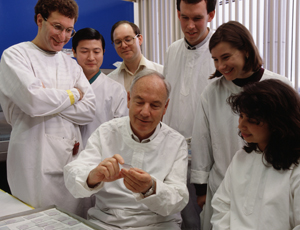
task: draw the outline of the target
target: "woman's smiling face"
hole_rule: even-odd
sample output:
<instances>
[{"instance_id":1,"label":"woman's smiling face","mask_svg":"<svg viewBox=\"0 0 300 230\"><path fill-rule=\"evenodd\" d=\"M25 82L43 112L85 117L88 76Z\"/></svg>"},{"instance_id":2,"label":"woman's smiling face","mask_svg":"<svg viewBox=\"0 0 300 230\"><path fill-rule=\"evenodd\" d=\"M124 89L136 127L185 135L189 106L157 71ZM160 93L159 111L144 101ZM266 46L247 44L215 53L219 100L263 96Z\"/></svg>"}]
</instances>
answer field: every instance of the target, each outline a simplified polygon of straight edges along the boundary
<instances>
[{"instance_id":1,"label":"woman's smiling face","mask_svg":"<svg viewBox=\"0 0 300 230\"><path fill-rule=\"evenodd\" d=\"M246 72L243 70L245 64L246 56L245 52L244 52L232 47L229 42L220 42L220 43L215 46L215 47L211 49L211 54L216 68L226 79L226 80L230 81L234 80L238 78L246 78L250 76L251 76L252 72Z\"/></svg>"}]
</instances>

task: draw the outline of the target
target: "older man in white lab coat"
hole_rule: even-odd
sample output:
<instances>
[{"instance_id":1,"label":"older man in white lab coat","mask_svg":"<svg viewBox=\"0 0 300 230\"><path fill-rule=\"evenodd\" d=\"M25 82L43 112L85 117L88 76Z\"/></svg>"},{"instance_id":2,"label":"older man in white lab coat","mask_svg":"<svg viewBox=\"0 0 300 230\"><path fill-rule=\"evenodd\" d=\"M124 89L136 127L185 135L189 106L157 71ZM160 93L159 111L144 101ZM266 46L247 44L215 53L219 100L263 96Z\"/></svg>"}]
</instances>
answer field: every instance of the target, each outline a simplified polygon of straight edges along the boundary
<instances>
[{"instance_id":1,"label":"older man in white lab coat","mask_svg":"<svg viewBox=\"0 0 300 230\"><path fill-rule=\"evenodd\" d=\"M86 148L80 155L78 159L68 164L64 169L66 186L75 197L85 197L96 194L96 206L90 209L88 213L90 220L103 227L110 230L130 228L136 230L153 230L157 229L170 230L180 229L181 218L179 212L184 208L188 201L188 193L186 185L187 161L187 145L183 136L163 123L161 119L167 108L169 102L168 97L170 89L163 76L154 70L143 70L135 77L128 96L129 117L117 118L103 124L96 130L88 140Z\"/></svg>"},{"instance_id":2,"label":"older man in white lab coat","mask_svg":"<svg viewBox=\"0 0 300 230\"><path fill-rule=\"evenodd\" d=\"M57 205L66 210L84 216L81 199L74 199L65 187L63 177L63 167L69 162L76 158L82 147L79 125L83 125L92 121L95 111L95 96L80 66L68 56L60 51L73 35L74 31L73 27L78 15L78 6L74 0L59 1L53 0L49 1L39 0L35 7L35 20L38 27L38 33L33 41L20 43L5 50L2 56L0 66L0 102L8 123L12 125L12 129L7 158L7 171L8 181L12 194L18 198L36 208L52 205ZM57 7L55 11L53 6Z\"/></svg>"}]
</instances>

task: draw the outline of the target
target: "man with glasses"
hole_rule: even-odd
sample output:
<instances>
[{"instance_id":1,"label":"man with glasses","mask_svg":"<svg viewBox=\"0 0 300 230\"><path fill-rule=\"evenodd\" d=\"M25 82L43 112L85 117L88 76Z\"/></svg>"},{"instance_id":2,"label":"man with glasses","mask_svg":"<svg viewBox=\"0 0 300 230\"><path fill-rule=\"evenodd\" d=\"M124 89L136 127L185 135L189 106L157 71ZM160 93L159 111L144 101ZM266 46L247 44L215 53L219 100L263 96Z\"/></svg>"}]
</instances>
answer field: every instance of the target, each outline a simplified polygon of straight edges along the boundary
<instances>
[{"instance_id":1,"label":"man with glasses","mask_svg":"<svg viewBox=\"0 0 300 230\"><path fill-rule=\"evenodd\" d=\"M74 198L65 187L63 177L63 167L72 160L76 158L82 147L79 125L84 125L92 121L95 113L95 95L81 68L75 61L61 51L63 47L75 33L74 26L78 16L78 6L74 0L39 0L35 7L35 21L38 27L37 36L30 42L19 43L5 50L2 56L0 66L0 102L7 120L12 126L12 130L7 159L7 171L8 181L12 194L21 200L36 208L52 205L57 205L68 211L84 216L84 210L85 201Z\"/></svg>"},{"instance_id":2,"label":"man with glasses","mask_svg":"<svg viewBox=\"0 0 300 230\"><path fill-rule=\"evenodd\" d=\"M126 91L129 91L130 86L134 78L138 72L145 68L153 69L161 73L163 72L163 66L148 60L142 55L141 50L141 46L143 41L143 37L140 33L140 30L135 24L128 21L119 21L112 26L111 33L111 39L114 46L118 54L123 60L122 64L115 70L108 75L110 77L125 86Z\"/></svg>"}]
</instances>

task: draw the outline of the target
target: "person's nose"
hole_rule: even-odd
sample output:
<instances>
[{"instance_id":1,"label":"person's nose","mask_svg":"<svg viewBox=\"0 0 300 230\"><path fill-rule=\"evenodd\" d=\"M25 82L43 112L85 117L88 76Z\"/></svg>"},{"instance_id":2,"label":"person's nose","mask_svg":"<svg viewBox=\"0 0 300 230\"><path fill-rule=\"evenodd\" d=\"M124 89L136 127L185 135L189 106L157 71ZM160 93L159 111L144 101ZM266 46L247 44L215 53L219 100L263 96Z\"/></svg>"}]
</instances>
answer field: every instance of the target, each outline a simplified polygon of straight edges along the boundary
<instances>
[{"instance_id":1,"label":"person's nose","mask_svg":"<svg viewBox=\"0 0 300 230\"><path fill-rule=\"evenodd\" d=\"M221 70L225 70L226 69L226 65L225 62L221 61L219 61L218 64L218 68L216 69Z\"/></svg>"},{"instance_id":2,"label":"person's nose","mask_svg":"<svg viewBox=\"0 0 300 230\"><path fill-rule=\"evenodd\" d=\"M122 40L121 43L121 47L123 48L125 48L129 45L124 41L126 40Z\"/></svg>"},{"instance_id":3,"label":"person's nose","mask_svg":"<svg viewBox=\"0 0 300 230\"><path fill-rule=\"evenodd\" d=\"M238 126L239 130L241 130L245 129L245 119L240 117L239 120L239 125Z\"/></svg>"},{"instance_id":4,"label":"person's nose","mask_svg":"<svg viewBox=\"0 0 300 230\"><path fill-rule=\"evenodd\" d=\"M95 60L94 59L94 55L93 52L89 52L88 56L88 60L91 61Z\"/></svg>"},{"instance_id":5,"label":"person's nose","mask_svg":"<svg viewBox=\"0 0 300 230\"><path fill-rule=\"evenodd\" d=\"M150 116L150 113L151 109L150 105L145 103L142 108L140 112L140 113L142 117L146 117Z\"/></svg>"},{"instance_id":6,"label":"person's nose","mask_svg":"<svg viewBox=\"0 0 300 230\"><path fill-rule=\"evenodd\" d=\"M194 20L189 20L188 23L188 29L194 29L195 25L196 24L192 21Z\"/></svg>"},{"instance_id":7,"label":"person's nose","mask_svg":"<svg viewBox=\"0 0 300 230\"><path fill-rule=\"evenodd\" d=\"M61 34L58 34L60 42L63 42L67 40L68 39L66 35L66 32L67 31L63 30L59 33Z\"/></svg>"}]
</instances>

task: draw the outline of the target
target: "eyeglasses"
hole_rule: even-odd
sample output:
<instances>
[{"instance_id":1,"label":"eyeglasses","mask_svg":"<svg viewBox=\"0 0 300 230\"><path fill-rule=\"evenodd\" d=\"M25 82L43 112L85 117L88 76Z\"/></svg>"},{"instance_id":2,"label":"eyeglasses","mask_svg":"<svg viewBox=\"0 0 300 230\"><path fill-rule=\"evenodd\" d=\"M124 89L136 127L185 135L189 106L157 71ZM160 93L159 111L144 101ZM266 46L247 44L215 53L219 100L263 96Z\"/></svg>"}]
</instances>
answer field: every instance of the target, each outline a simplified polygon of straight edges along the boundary
<instances>
[{"instance_id":1,"label":"eyeglasses","mask_svg":"<svg viewBox=\"0 0 300 230\"><path fill-rule=\"evenodd\" d=\"M45 19L43 16L43 18L45 21L50 23L50 24L54 29L57 35L60 35L64 30L66 31L65 34L67 35L64 35L68 38L70 38L74 36L76 32L74 28L70 27L71 28L66 28L60 24L58 23L59 24L54 24L49 21L48 22L46 17Z\"/></svg>"},{"instance_id":2,"label":"eyeglasses","mask_svg":"<svg viewBox=\"0 0 300 230\"><path fill-rule=\"evenodd\" d=\"M122 46L122 44L123 40L125 44L128 45L133 45L134 41L134 39L140 36L140 34L136 34L134 37L128 36L123 39L119 40L115 40L115 41L111 43L113 44L115 48L118 48Z\"/></svg>"}]
</instances>

